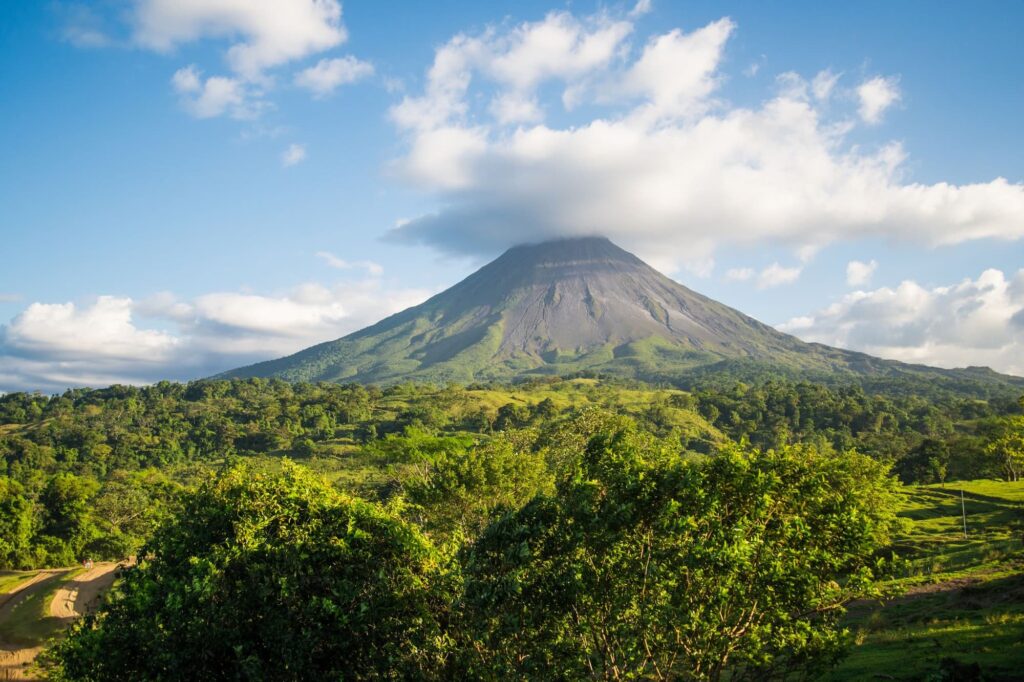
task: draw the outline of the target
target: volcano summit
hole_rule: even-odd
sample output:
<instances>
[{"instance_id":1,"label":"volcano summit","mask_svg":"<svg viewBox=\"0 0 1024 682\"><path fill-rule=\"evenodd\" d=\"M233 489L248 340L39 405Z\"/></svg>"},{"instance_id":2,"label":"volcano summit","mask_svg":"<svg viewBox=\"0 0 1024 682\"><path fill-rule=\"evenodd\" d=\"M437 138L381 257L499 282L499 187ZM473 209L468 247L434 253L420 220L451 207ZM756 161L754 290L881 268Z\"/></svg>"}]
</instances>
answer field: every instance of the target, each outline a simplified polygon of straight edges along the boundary
<instances>
[{"instance_id":1,"label":"volcano summit","mask_svg":"<svg viewBox=\"0 0 1024 682\"><path fill-rule=\"evenodd\" d=\"M943 370L879 359L860 353L803 342L679 284L605 238L587 237L516 246L452 287L417 305L340 339L323 343L283 358L229 371L221 377L275 377L293 381L393 383L407 380L452 383L546 375L567 375L583 371L684 384L694 377L724 368L743 376L768 373L821 379L839 377L881 379L900 376L940 381L971 393L987 393L976 389L1024 385L1024 379L1000 375L983 368Z\"/></svg>"}]
</instances>

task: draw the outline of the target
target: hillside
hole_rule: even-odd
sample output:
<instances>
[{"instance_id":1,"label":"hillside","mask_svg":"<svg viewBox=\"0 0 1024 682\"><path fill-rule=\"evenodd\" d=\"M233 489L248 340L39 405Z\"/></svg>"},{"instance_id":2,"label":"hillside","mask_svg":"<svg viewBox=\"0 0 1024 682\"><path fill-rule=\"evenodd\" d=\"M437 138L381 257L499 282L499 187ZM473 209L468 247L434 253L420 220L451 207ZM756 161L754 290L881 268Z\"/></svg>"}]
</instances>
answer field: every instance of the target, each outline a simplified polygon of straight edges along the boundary
<instances>
[{"instance_id":1,"label":"hillside","mask_svg":"<svg viewBox=\"0 0 1024 682\"><path fill-rule=\"evenodd\" d=\"M897 594L892 602L864 601L851 607L845 623L853 635L854 646L849 656L826 679L833 680L894 679L906 680L939 679L1019 680L1024 660L1024 550L1021 533L1024 514L1024 483L980 480L925 486L910 486L900 489L900 514L908 523L894 549L904 561L902 576L891 583ZM967 536L963 535L966 516Z\"/></svg>"},{"instance_id":2,"label":"hillside","mask_svg":"<svg viewBox=\"0 0 1024 682\"><path fill-rule=\"evenodd\" d=\"M1018 394L1024 379L999 375L986 369L942 370L882 360L863 354L800 341L672 280L604 238L581 238L515 247L454 286L424 302L338 340L323 343L287 357L226 372L224 378L275 377L293 381L331 381L387 384L407 380L454 383L589 371L616 376L681 383L720 369L744 377L767 373L820 380L908 378L936 382L958 392L984 394L1005 389Z\"/></svg>"},{"instance_id":3,"label":"hillside","mask_svg":"<svg viewBox=\"0 0 1024 682\"><path fill-rule=\"evenodd\" d=\"M280 561L282 542L253 546L251 530L243 530L247 548L225 552L219 540L210 545L217 556L245 562L271 557L274 564L247 574L230 565L212 572L243 588L254 574L276 585L307 589L298 601L262 588L217 603L251 609L244 617L196 615L191 624L225 623L221 632L237 633L237 622L263 623L268 612L283 620L276 632L315 644L350 642L326 616L296 618L289 605L325 603L340 580L322 578L344 562L325 557L320 548L346 547L352 531L346 522L330 540L307 538L318 523L297 510L281 518L279 504L302 499L302 491L317 490L342 505L356 504L428 552L442 545L468 557L481 533L511 514L545 513L537 519L538 538L606 539L605 532L548 533L557 519L593 520L598 509L568 518L545 505L606 499L587 487L563 496L564 485L593 485L578 469L607 452L643 469L604 512L633 509L636 497L676 480L727 465L743 486L686 479L699 497L664 507L667 525L629 540L630 551L583 547L584 557L637 557L637 539L677 537L691 526L677 522L715 491L728 490L730 510L739 495L775 515L776 502L831 500L829 528L846 529L871 510L893 508L909 522L875 535L885 545L856 545L858 556L873 561L893 550L906 561L881 575L883 587L909 590L885 606L871 599L874 589L849 595L860 600L842 623L814 621L815 630L853 646L852 654L833 674L839 680L892 676L895 662L905 662L909 680L938 671L940 647L964 665L981 664L986 674L1013 670L1020 660L1020 484L990 480L1004 473L1002 455L989 447L1019 423L1024 404L966 399L930 402L917 396L880 398L855 387L834 388L777 381L760 386L689 392L628 381L547 378L510 385L436 386L406 383L386 387L248 379L70 391L63 395L11 394L0 399L0 557L0 599L24 587L0 616L0 674L22 674L41 643L69 623L71 605L89 601L83 583L106 585L63 567L49 583L27 583L46 568L74 566L83 557L120 562L175 523L195 523L199 544L178 542L149 556L168 556L188 570L209 564L177 559L207 545L210 529L239 526L196 520L197 493L220 471L257 486L254 498L240 488L225 498L225 513L258 506L259 529L296 529L298 555ZM873 471L875 487L888 477L888 462L906 483L947 483L896 487L849 516L845 497L865 490L859 471ZM175 600L147 589L156 598L141 609L125 621L129 635L150 617L161 634L185 620L159 611ZM685 547L716 547L766 525L759 521L705 542L686 538L658 552L667 571ZM773 492L749 488L783 480L746 467L776 460L798 488ZM788 534L762 557L791 552L766 575L774 576L814 553L793 548ZM97 653L99 662L152 660L118 643L76 650ZM811 495L804 490L822 479L799 468L809 463L826 473L852 472ZM827 534L806 531L824 515L795 508L805 518L790 528L800 539ZM244 632L221 660L238 661L237 648L267 639ZM198 656L174 643L166 651L192 671ZM425 585L465 585L461 566ZM965 491L969 537L963 539L958 490ZM121 671L83 679L154 679ZM539 674L508 679L584 679L582 675ZM335 679L337 674L277 675L273 679ZM519 547L522 539L498 534L495 548ZM439 679L495 679L456 670ZM635 565L615 568L608 578L641 574ZM736 574L745 586L752 559L743 559ZM297 566L305 577L292 583L281 570ZM293 623L310 622L324 630L309 636ZM209 573L173 585L208 585ZM200 596L184 612L194 613L211 602ZM371 566L369 586L389 583ZM322 499L302 509L338 509ZM444 622L470 622L461 613L448 613ZM301 489L260 487L290 480ZM703 533L715 533L723 521L715 516ZM295 473L298 461L320 480ZM431 603L461 604L458 594ZM432 638L436 642L467 641L460 636ZM371 560L383 553L376 548L359 555ZM218 636L204 633L199 651ZM306 661L349 661L340 655ZM619 471L616 459L598 471ZM950 479L989 479L949 484ZM396 567L413 560L403 553ZM562 566L560 557L542 566ZM715 584L714 594L732 593Z\"/></svg>"}]
</instances>

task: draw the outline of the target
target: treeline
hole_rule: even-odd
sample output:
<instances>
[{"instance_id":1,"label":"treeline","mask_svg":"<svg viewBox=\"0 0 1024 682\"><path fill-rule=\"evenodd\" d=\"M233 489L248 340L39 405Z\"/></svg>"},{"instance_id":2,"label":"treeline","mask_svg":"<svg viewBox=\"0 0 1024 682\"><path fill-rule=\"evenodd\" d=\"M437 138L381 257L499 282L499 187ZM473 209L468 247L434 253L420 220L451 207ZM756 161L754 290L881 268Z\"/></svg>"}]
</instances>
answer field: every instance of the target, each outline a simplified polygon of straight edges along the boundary
<instances>
[{"instance_id":1,"label":"treeline","mask_svg":"<svg viewBox=\"0 0 1024 682\"><path fill-rule=\"evenodd\" d=\"M860 454L824 452L810 446L789 446L769 453L727 445L712 457L687 454L677 438L653 437L622 416L587 409L554 429L510 431L473 445L451 436L414 433L387 438L378 446L404 464L400 485L378 501L353 498L294 464L272 475L244 465L230 468L183 497L181 513L160 527L105 608L78 624L50 656L53 680L155 679L264 680L351 679L481 680L586 679L765 679L784 675L815 676L837 661L848 642L839 622L845 603L871 594L895 525L893 482L884 466Z\"/></svg>"},{"instance_id":2,"label":"treeline","mask_svg":"<svg viewBox=\"0 0 1024 682\"><path fill-rule=\"evenodd\" d=\"M764 451L807 442L824 452L855 449L893 468L905 482L932 482L958 478L1017 477L1024 469L1024 427L1019 404L998 398L987 402L946 396L940 401L866 394L862 389L774 381L752 386L735 381L689 393L632 382L566 381L550 378L513 386L484 385L442 388L407 384L385 388L328 384L296 384L260 379L158 384L146 387L115 386L101 390L73 390L57 396L17 393L0 397L0 568L22 568L72 564L86 557L117 560L135 552L154 527L176 508L179 493L235 457L275 460L283 455L320 462L341 490L384 501L418 469L416 459L443 452L456 459L487 456L493 462L533 457L558 458L553 452L567 425L594 406L631 417L640 431L674 443L683 453L712 455L736 441ZM430 490L409 497L426 500Z\"/></svg>"},{"instance_id":3,"label":"treeline","mask_svg":"<svg viewBox=\"0 0 1024 682\"><path fill-rule=\"evenodd\" d=\"M891 465L905 483L933 483L953 479L1004 477L1015 480L1024 452L1013 452L1012 434L1022 432L1020 415L1024 410L1024 396L1017 400L996 398L986 401L949 396L934 401L913 395L903 396L870 395L858 386L831 388L817 384L773 381L754 386L737 383L728 388L703 389L677 399L694 409L734 440L745 440L764 450L798 442L827 444L838 450L854 449Z\"/></svg>"}]
</instances>

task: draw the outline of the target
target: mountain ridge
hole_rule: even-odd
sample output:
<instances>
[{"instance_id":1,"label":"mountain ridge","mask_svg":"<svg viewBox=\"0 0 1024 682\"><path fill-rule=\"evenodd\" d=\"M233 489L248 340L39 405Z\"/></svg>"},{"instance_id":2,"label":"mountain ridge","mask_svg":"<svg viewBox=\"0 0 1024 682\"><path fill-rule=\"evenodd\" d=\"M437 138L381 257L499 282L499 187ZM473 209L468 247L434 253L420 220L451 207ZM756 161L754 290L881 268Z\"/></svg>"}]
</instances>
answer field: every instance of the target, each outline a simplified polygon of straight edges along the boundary
<instances>
[{"instance_id":1,"label":"mountain ridge","mask_svg":"<svg viewBox=\"0 0 1024 682\"><path fill-rule=\"evenodd\" d=\"M844 375L851 377L917 376L1024 387L1024 380L980 368L949 370L907 364L800 340L677 283L603 237L583 237L516 246L456 284L425 301L339 339L319 344L289 356L229 371L219 377L275 377L293 381L333 381L388 384L411 380L446 384L589 372L685 384L688 377L705 374L719 364L797 376Z\"/></svg>"}]
</instances>

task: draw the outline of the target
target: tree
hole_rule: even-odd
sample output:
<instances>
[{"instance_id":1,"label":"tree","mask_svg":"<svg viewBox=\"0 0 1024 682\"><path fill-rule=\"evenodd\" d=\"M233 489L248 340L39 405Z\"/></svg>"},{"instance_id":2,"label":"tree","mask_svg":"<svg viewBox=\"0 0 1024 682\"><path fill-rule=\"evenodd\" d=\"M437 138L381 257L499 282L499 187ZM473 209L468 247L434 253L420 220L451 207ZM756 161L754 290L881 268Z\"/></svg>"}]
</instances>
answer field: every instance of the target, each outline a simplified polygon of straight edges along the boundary
<instances>
[{"instance_id":1,"label":"tree","mask_svg":"<svg viewBox=\"0 0 1024 682\"><path fill-rule=\"evenodd\" d=\"M1009 481L1018 481L1024 473L1024 416L1011 416L1000 419L997 428L997 434L989 444L986 449L996 460L1002 471L1005 479Z\"/></svg>"},{"instance_id":2,"label":"tree","mask_svg":"<svg viewBox=\"0 0 1024 682\"><path fill-rule=\"evenodd\" d=\"M430 532L442 538L457 536L475 537L500 511L516 509L550 486L551 480L542 454L515 447L510 437L500 437L485 444L466 450L445 451L435 455L428 474L408 480L405 485L409 501L419 513L421 524Z\"/></svg>"},{"instance_id":3,"label":"tree","mask_svg":"<svg viewBox=\"0 0 1024 682\"><path fill-rule=\"evenodd\" d=\"M316 446L312 439L305 437L296 437L292 443L292 451L296 456L306 458L311 458L315 456L317 452Z\"/></svg>"},{"instance_id":4,"label":"tree","mask_svg":"<svg viewBox=\"0 0 1024 682\"><path fill-rule=\"evenodd\" d=\"M855 453L825 458L809 448L794 447L762 455L734 448L702 464L684 462L657 442L628 430L596 437L587 448L581 475L560 485L556 495L542 496L490 526L464 556L465 608L473 653L465 663L466 675L490 679L679 679L762 678L800 668L812 670L835 660L842 647L838 621L843 605L869 587L874 552L884 545L894 524L892 482L883 466Z\"/></svg>"},{"instance_id":5,"label":"tree","mask_svg":"<svg viewBox=\"0 0 1024 682\"><path fill-rule=\"evenodd\" d=\"M950 450L947 442L927 437L898 463L899 474L905 483L940 483L945 480L950 462Z\"/></svg>"},{"instance_id":6,"label":"tree","mask_svg":"<svg viewBox=\"0 0 1024 682\"><path fill-rule=\"evenodd\" d=\"M439 617L451 596L435 550L418 532L374 505L341 495L301 468L287 462L281 475L265 475L243 467L231 469L187 496L180 516L160 529L140 554L139 566L126 571L119 591L96 615L84 619L55 650L58 680L146 679L265 680L433 678L443 662L444 642Z\"/></svg>"},{"instance_id":7,"label":"tree","mask_svg":"<svg viewBox=\"0 0 1024 682\"><path fill-rule=\"evenodd\" d=\"M527 406L514 403L507 403L499 408L494 425L495 429L500 431L508 429L519 428L527 424L530 418L530 411Z\"/></svg>"},{"instance_id":8,"label":"tree","mask_svg":"<svg viewBox=\"0 0 1024 682\"><path fill-rule=\"evenodd\" d=\"M33 563L28 556L32 538L34 505L25 497L23 488L16 482L5 477L0 477L0 568L18 568Z\"/></svg>"},{"instance_id":9,"label":"tree","mask_svg":"<svg viewBox=\"0 0 1024 682\"><path fill-rule=\"evenodd\" d=\"M155 470L131 473L116 470L103 484L92 503L92 514L101 534L87 546L88 553L98 558L118 560L135 554L161 522L165 520L172 511L177 497L181 492L181 486Z\"/></svg>"},{"instance_id":10,"label":"tree","mask_svg":"<svg viewBox=\"0 0 1024 682\"><path fill-rule=\"evenodd\" d=\"M558 410L553 400L549 397L542 400L531 408L531 421L546 422L557 416Z\"/></svg>"},{"instance_id":11,"label":"tree","mask_svg":"<svg viewBox=\"0 0 1024 682\"><path fill-rule=\"evenodd\" d=\"M51 545L50 551L56 555L51 558L51 563L58 565L65 565L76 562L83 548L97 534L90 507L90 501L99 487L95 480L66 473L62 473L52 476L39 498L44 511L44 519L40 534L59 540L63 547L57 544Z\"/></svg>"}]
</instances>

